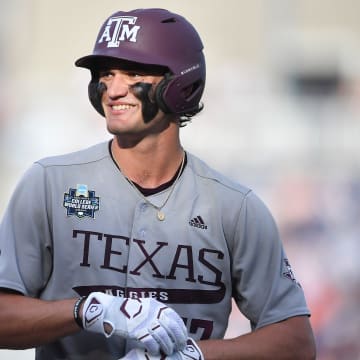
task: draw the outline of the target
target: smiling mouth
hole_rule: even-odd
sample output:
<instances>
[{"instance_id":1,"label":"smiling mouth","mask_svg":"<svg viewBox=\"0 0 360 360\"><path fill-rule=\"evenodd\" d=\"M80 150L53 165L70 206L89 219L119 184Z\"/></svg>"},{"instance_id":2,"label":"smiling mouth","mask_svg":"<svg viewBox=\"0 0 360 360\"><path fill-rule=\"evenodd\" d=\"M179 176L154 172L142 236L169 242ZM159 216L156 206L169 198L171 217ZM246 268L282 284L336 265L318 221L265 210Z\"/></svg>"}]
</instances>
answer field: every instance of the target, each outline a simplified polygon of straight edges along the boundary
<instances>
[{"instance_id":1,"label":"smiling mouth","mask_svg":"<svg viewBox=\"0 0 360 360\"><path fill-rule=\"evenodd\" d=\"M118 105L113 105L111 106L112 110L118 111L121 110L128 110L134 107L134 105L125 104L122 104Z\"/></svg>"}]
</instances>

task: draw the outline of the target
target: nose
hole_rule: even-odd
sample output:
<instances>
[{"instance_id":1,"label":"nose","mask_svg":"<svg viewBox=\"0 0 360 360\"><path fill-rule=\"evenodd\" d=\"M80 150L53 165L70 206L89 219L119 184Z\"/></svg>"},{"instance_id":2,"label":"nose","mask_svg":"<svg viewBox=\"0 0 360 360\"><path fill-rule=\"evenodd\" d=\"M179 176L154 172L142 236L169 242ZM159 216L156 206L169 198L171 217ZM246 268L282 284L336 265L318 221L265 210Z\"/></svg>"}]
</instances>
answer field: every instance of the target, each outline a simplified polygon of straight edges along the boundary
<instances>
[{"instance_id":1,"label":"nose","mask_svg":"<svg viewBox=\"0 0 360 360\"><path fill-rule=\"evenodd\" d=\"M126 82L126 78L123 74L117 73L107 85L107 93L110 98L113 99L126 96L129 90L129 85L127 81Z\"/></svg>"}]
</instances>

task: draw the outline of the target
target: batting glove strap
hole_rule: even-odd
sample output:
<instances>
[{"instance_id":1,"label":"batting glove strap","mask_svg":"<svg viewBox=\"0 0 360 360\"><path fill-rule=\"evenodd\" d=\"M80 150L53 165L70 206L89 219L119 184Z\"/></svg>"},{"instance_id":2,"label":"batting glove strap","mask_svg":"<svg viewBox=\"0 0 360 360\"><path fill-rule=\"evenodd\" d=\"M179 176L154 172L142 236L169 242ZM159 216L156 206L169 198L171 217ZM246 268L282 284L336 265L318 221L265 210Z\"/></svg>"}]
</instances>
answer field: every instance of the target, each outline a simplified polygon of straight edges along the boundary
<instances>
[{"instance_id":1,"label":"batting glove strap","mask_svg":"<svg viewBox=\"0 0 360 360\"><path fill-rule=\"evenodd\" d=\"M115 297L98 292L94 292L89 295L85 301L82 310L82 320L84 329L93 332L100 333L108 337L112 336L115 330L111 321L105 318L105 314L110 306L116 298ZM106 324L108 324L111 330L105 331ZM118 301L122 300L119 297Z\"/></svg>"},{"instance_id":2,"label":"batting glove strap","mask_svg":"<svg viewBox=\"0 0 360 360\"><path fill-rule=\"evenodd\" d=\"M204 357L199 347L196 343L192 338L188 338L187 343L183 351L182 349L178 354L173 354L176 355L180 354L181 358L172 358L171 356L171 360L204 360Z\"/></svg>"}]
</instances>

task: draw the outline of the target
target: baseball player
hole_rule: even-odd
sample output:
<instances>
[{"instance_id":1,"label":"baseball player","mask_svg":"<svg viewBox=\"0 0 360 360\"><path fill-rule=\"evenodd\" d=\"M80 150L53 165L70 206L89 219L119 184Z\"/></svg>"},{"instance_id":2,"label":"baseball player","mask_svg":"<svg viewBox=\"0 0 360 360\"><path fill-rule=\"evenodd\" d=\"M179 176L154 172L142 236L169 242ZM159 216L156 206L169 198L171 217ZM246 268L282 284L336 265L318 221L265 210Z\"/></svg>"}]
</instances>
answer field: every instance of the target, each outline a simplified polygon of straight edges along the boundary
<instances>
[{"instance_id":1,"label":"baseball player","mask_svg":"<svg viewBox=\"0 0 360 360\"><path fill-rule=\"evenodd\" d=\"M302 289L294 276L278 235L277 228L269 211L253 191L224 177L182 147L179 136L180 128L202 109L201 99L205 84L205 64L202 41L193 26L181 16L162 9L140 9L127 12L121 11L112 14L101 27L92 54L78 59L76 65L90 70L89 99L94 108L105 118L107 129L112 136L110 140L75 153L39 160L30 167L17 186L4 215L0 229L0 347L16 349L36 347L36 360L63 359L89 360L138 359L314 359L315 351L308 310ZM251 332L232 339L223 339L228 324L232 298L251 324Z\"/></svg>"}]
</instances>

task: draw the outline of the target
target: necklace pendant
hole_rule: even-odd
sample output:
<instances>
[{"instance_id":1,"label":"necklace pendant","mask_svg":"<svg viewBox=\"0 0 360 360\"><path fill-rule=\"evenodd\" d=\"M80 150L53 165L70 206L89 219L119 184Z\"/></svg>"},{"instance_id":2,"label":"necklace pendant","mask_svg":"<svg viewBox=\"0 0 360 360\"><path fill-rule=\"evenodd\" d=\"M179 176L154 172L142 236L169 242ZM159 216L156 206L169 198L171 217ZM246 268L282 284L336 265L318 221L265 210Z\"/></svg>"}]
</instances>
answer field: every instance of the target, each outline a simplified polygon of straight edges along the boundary
<instances>
[{"instance_id":1,"label":"necklace pendant","mask_svg":"<svg viewBox=\"0 0 360 360\"><path fill-rule=\"evenodd\" d=\"M159 221L163 221L165 219L165 215L160 209L157 213L157 217Z\"/></svg>"}]
</instances>

